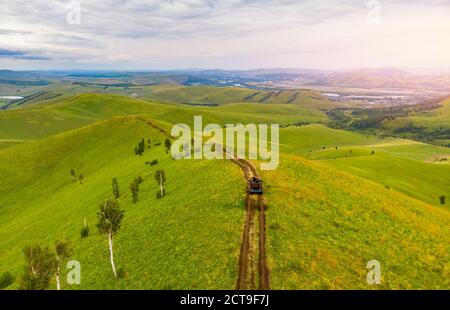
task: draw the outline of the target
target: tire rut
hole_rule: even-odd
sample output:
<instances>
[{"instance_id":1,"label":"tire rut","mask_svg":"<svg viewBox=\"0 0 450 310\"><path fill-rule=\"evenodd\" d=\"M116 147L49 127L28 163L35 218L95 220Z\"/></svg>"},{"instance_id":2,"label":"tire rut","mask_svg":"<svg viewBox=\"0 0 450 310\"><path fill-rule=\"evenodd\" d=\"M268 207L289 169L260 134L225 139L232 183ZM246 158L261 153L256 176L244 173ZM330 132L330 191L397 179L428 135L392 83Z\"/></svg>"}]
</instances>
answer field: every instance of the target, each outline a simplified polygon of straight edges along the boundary
<instances>
[{"instance_id":1,"label":"tire rut","mask_svg":"<svg viewBox=\"0 0 450 310\"><path fill-rule=\"evenodd\" d=\"M246 211L239 258L238 271L236 289L238 290L255 289L255 279L258 279L258 289L262 290L266 290L270 289L270 280L266 254L266 214L265 216L266 204L263 195L251 195L247 193L245 201L245 209ZM254 176L259 178L257 171L253 164L246 160L242 159L231 159L234 163L238 165L244 173L244 177L247 181ZM257 262L255 261L256 249L259 249ZM259 226L254 225L256 220ZM257 218L254 214L258 213ZM257 275L254 273L257 269ZM257 243L255 239L259 239Z\"/></svg>"},{"instance_id":2,"label":"tire rut","mask_svg":"<svg viewBox=\"0 0 450 310\"><path fill-rule=\"evenodd\" d=\"M255 289L256 285L256 278L258 281L258 287L261 291L270 289L270 280L269 269L267 264L266 249L266 217L265 212L266 208L266 203L263 195L252 195L246 192L245 205L245 217L240 250L236 288L238 290ZM253 177L260 177L255 167L250 161L232 156L231 161L240 167L243 172L246 183ZM145 123L149 126L159 131L166 136L172 138L169 133L149 120L139 117L134 118ZM257 262L255 261L256 253L256 249L259 249ZM259 223L255 229L255 219ZM227 156L225 148L224 155ZM258 212L258 217L254 216ZM259 239L257 243L255 239Z\"/></svg>"}]
</instances>

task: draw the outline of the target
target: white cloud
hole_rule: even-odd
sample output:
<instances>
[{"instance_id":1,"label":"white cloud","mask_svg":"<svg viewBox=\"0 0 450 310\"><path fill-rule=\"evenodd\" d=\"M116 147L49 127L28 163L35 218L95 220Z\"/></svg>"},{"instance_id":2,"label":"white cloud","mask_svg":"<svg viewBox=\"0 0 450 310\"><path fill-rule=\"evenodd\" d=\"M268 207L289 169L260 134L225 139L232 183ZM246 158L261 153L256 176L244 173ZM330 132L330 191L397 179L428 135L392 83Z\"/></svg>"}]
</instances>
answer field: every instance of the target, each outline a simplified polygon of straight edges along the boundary
<instances>
[{"instance_id":1,"label":"white cloud","mask_svg":"<svg viewBox=\"0 0 450 310\"><path fill-rule=\"evenodd\" d=\"M236 68L259 67L317 67L388 66L441 65L450 66L450 48L447 37L450 32L450 7L447 1L427 1L427 7L420 1L381 0L383 17L381 25L366 25L366 1L272 0L81 0L81 25L71 25L66 22L69 0L0 0L1 7L0 48L22 52L37 58L26 62L9 62L0 58L0 66L30 66L42 68L66 68L85 67L126 69L192 67L229 67ZM38 58L51 58L45 61Z\"/></svg>"}]
</instances>

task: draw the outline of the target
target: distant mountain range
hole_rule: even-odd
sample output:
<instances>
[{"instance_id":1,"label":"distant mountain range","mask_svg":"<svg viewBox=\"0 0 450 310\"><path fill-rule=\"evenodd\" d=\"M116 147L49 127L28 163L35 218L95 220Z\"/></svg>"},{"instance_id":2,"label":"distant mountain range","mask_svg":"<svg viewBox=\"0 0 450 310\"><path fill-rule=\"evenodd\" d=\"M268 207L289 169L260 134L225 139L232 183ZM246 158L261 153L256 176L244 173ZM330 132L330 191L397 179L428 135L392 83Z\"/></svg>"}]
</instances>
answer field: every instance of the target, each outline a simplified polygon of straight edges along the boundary
<instances>
[{"instance_id":1,"label":"distant mountain range","mask_svg":"<svg viewBox=\"0 0 450 310\"><path fill-rule=\"evenodd\" d=\"M315 86L394 90L422 90L450 92L450 72L445 73L444 69L439 73L430 74L416 73L395 69L360 69L341 71L329 71L309 69L274 69L259 69L242 71L214 70L184 70L131 72L108 71L20 71L0 70L0 84L42 84L56 82L62 79L66 81L93 83L109 83L119 85L142 85L165 84L169 83L187 85L244 86L257 87L258 83L266 83L268 87L287 82L300 87L310 87Z\"/></svg>"},{"instance_id":2,"label":"distant mountain range","mask_svg":"<svg viewBox=\"0 0 450 310\"><path fill-rule=\"evenodd\" d=\"M444 75L417 75L406 71L391 69L363 69L359 70L356 70L344 72L337 72L329 74L317 80L318 85L345 87L370 88L397 89L421 89L444 90L450 90L450 74Z\"/></svg>"}]
</instances>

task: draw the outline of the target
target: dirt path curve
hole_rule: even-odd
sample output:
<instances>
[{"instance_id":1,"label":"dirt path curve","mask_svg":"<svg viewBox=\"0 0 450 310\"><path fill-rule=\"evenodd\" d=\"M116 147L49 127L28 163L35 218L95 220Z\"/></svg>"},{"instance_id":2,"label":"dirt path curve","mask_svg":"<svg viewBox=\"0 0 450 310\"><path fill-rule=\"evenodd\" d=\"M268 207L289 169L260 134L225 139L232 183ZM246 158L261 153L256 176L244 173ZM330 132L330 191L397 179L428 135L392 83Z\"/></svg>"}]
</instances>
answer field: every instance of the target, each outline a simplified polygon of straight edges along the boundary
<instances>
[{"instance_id":1,"label":"dirt path curve","mask_svg":"<svg viewBox=\"0 0 450 310\"><path fill-rule=\"evenodd\" d=\"M255 281L258 279L258 288L262 290L266 290L270 289L270 283L269 270L267 265L266 250L266 218L265 214L266 206L265 200L263 195L252 195L246 194L245 207L246 211L240 251L236 289L238 290L255 289L256 287ZM244 174L244 178L246 183L246 191L247 193L247 184L252 176L260 178L256 168L250 161L239 158L230 158L232 162L240 167ZM151 121L140 117L134 118L144 122L151 127L159 131L167 137L172 138L168 132ZM258 257L255 261L256 249L258 249ZM255 227L255 219L258 223L257 230ZM257 212L258 209L258 217L254 217ZM227 155L225 149L223 154Z\"/></svg>"},{"instance_id":2,"label":"dirt path curve","mask_svg":"<svg viewBox=\"0 0 450 310\"><path fill-rule=\"evenodd\" d=\"M161 133L167 137L171 139L173 139L173 138L166 130L161 127L160 127L154 123L150 120L140 117L135 116L134 118L137 120L141 121L145 123L149 126L157 130Z\"/></svg>"}]
</instances>

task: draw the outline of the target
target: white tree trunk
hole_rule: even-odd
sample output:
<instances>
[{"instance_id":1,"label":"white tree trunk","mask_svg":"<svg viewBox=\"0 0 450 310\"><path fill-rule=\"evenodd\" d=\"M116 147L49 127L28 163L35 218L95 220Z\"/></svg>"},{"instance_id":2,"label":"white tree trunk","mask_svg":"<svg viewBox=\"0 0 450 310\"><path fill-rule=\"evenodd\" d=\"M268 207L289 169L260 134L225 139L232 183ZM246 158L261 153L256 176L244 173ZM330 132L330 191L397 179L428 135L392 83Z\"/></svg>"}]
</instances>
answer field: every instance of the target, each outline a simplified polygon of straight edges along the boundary
<instances>
[{"instance_id":1,"label":"white tree trunk","mask_svg":"<svg viewBox=\"0 0 450 310\"><path fill-rule=\"evenodd\" d=\"M116 268L115 267L113 255L113 243L112 232L110 232L108 236L109 240L109 241L110 259L113 272L114 276L117 278Z\"/></svg>"},{"instance_id":2,"label":"white tree trunk","mask_svg":"<svg viewBox=\"0 0 450 310\"><path fill-rule=\"evenodd\" d=\"M163 195L163 189L162 178L162 174L160 174L160 188L161 198Z\"/></svg>"},{"instance_id":3,"label":"white tree trunk","mask_svg":"<svg viewBox=\"0 0 450 310\"><path fill-rule=\"evenodd\" d=\"M59 256L57 259L58 263L56 275L56 280L57 290L60 290L61 289L60 284L60 271L61 267L59 266L61 266Z\"/></svg>"},{"instance_id":4,"label":"white tree trunk","mask_svg":"<svg viewBox=\"0 0 450 310\"><path fill-rule=\"evenodd\" d=\"M31 247L30 256L30 263L32 272L34 276L36 276L36 272L34 266L33 250Z\"/></svg>"}]
</instances>

